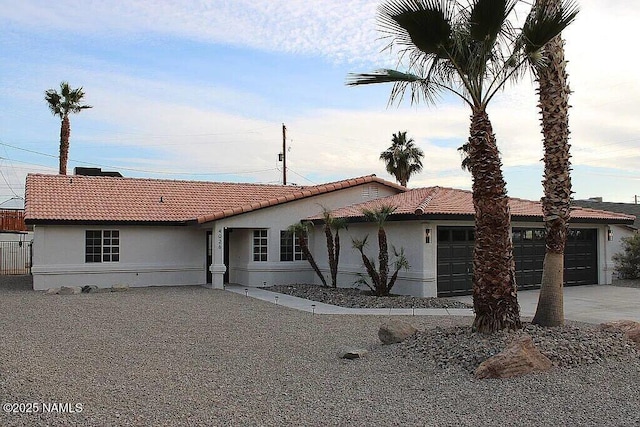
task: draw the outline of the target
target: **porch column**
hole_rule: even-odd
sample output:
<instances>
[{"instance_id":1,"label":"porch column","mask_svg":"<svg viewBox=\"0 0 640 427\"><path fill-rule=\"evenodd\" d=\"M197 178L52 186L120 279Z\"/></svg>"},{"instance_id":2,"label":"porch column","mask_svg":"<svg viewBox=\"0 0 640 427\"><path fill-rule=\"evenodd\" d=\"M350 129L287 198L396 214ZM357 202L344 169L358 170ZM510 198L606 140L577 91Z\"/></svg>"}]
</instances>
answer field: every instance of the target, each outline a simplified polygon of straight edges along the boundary
<instances>
[{"instance_id":1,"label":"porch column","mask_svg":"<svg viewBox=\"0 0 640 427\"><path fill-rule=\"evenodd\" d=\"M224 274L227 268L224 263L224 235L223 228L219 226L214 227L213 240L213 263L209 268L212 275L212 288L217 289L223 289L224 285Z\"/></svg>"}]
</instances>

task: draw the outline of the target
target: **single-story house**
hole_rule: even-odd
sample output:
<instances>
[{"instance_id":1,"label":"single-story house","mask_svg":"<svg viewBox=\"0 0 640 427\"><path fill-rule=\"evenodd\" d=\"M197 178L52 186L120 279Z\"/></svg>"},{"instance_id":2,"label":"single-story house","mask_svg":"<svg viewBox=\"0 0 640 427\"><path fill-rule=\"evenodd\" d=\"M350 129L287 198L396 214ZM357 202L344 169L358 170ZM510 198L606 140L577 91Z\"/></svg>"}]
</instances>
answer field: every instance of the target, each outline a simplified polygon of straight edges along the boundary
<instances>
[{"instance_id":1,"label":"single-story house","mask_svg":"<svg viewBox=\"0 0 640 427\"><path fill-rule=\"evenodd\" d=\"M75 175L71 176L31 174L26 179L26 221L35 227L32 274L36 291L66 285L94 285L109 287L119 283L135 286L175 285L206 285L221 289L225 283L259 286L287 283L320 283L301 252L296 238L286 232L289 226L300 221L310 221L317 226L309 236L310 249L321 269L328 276L326 242L320 218L324 209L348 220L350 228L341 231L342 248L339 269L340 286L351 286L363 270L359 254L351 249L350 238L371 234L373 239L366 252L376 256L375 227L362 219L361 208L385 204L396 207L386 226L390 243L405 250L410 266L409 270L402 271L394 292L421 296L430 296L469 293L471 284L470 258L473 241L473 208L469 191L438 187L410 190L372 175L314 186L293 186L183 181ZM611 256L619 246L619 238L632 232L626 227L634 221L634 216L578 207L572 211L571 233L566 254L567 284L611 283ZM538 285L544 251L544 231L540 203L511 198L514 246L519 284Z\"/></svg>"}]
</instances>

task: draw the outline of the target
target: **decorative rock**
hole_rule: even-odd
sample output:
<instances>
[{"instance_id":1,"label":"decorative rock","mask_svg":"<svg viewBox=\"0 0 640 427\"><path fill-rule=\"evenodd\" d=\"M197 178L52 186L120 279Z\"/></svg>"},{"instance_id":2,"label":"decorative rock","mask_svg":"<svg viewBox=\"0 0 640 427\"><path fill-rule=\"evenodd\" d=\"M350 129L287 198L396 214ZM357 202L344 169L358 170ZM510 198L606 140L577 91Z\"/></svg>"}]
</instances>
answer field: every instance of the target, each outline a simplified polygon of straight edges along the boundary
<instances>
[{"instance_id":1,"label":"decorative rock","mask_svg":"<svg viewBox=\"0 0 640 427\"><path fill-rule=\"evenodd\" d=\"M346 359L356 359L361 358L365 356L369 353L368 350L364 349L352 348L354 349L346 349L340 352L339 354L339 358Z\"/></svg>"},{"instance_id":2,"label":"decorative rock","mask_svg":"<svg viewBox=\"0 0 640 427\"><path fill-rule=\"evenodd\" d=\"M635 343L640 350L640 322L635 321L631 320L620 320L618 321L614 321L600 324L600 329L605 331L614 332L623 332L626 337Z\"/></svg>"},{"instance_id":3,"label":"decorative rock","mask_svg":"<svg viewBox=\"0 0 640 427\"><path fill-rule=\"evenodd\" d=\"M112 288L113 292L120 292L127 291L129 290L129 286L125 284L114 284Z\"/></svg>"},{"instance_id":4,"label":"decorative rock","mask_svg":"<svg viewBox=\"0 0 640 427\"><path fill-rule=\"evenodd\" d=\"M474 373L475 377L480 379L493 378L508 378L522 375L537 371L546 371L552 368L552 362L545 356L534 346L532 338L528 334L514 340L500 353L488 359L481 363Z\"/></svg>"},{"instance_id":5,"label":"decorative rock","mask_svg":"<svg viewBox=\"0 0 640 427\"><path fill-rule=\"evenodd\" d=\"M59 294L60 290L60 288L58 287L54 288L50 288L45 292L47 296L48 295L55 295Z\"/></svg>"},{"instance_id":6,"label":"decorative rock","mask_svg":"<svg viewBox=\"0 0 640 427\"><path fill-rule=\"evenodd\" d=\"M387 344L400 343L417 332L417 329L409 323L403 320L393 319L383 324L378 331L379 338L383 344Z\"/></svg>"},{"instance_id":7,"label":"decorative rock","mask_svg":"<svg viewBox=\"0 0 640 427\"><path fill-rule=\"evenodd\" d=\"M600 329L606 331L616 331L627 332L640 326L640 322L638 322L631 320L617 320L619 321L614 321L600 324Z\"/></svg>"},{"instance_id":8,"label":"decorative rock","mask_svg":"<svg viewBox=\"0 0 640 427\"><path fill-rule=\"evenodd\" d=\"M639 326L625 333L625 334L631 341L635 342L638 349L640 350L640 326Z\"/></svg>"},{"instance_id":9,"label":"decorative rock","mask_svg":"<svg viewBox=\"0 0 640 427\"><path fill-rule=\"evenodd\" d=\"M78 286L62 286L57 294L62 295L72 295L79 294L82 292L82 288Z\"/></svg>"},{"instance_id":10,"label":"decorative rock","mask_svg":"<svg viewBox=\"0 0 640 427\"><path fill-rule=\"evenodd\" d=\"M98 288L98 286L94 285L86 285L82 287L82 292L85 293L93 293L97 292Z\"/></svg>"}]
</instances>

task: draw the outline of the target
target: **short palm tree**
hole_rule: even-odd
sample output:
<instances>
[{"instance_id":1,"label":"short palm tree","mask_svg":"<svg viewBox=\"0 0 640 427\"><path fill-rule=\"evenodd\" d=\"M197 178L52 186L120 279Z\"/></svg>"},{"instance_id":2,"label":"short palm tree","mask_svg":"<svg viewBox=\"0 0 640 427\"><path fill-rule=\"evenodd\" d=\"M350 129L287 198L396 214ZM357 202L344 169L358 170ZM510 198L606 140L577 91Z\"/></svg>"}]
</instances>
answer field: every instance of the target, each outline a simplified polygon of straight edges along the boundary
<instances>
[{"instance_id":1,"label":"short palm tree","mask_svg":"<svg viewBox=\"0 0 640 427\"><path fill-rule=\"evenodd\" d=\"M326 240L328 256L328 261L330 269L332 287L337 287L337 279L339 260L341 247L339 231L347 226L346 221L342 218L335 218L328 209L323 207L323 211L324 229Z\"/></svg>"},{"instance_id":2,"label":"short palm tree","mask_svg":"<svg viewBox=\"0 0 640 427\"><path fill-rule=\"evenodd\" d=\"M506 329L515 329L521 326L515 278L515 267L510 232L510 213L500 157L492 127L487 111L487 105L509 80L518 76L529 63L540 63L542 47L573 21L578 10L566 0L559 9L538 8L529 16L521 30L517 31L508 20L518 0L471 0L469 6L462 6L457 0L388 0L379 7L379 19L382 29L391 40L389 47L400 47L403 58L409 59L408 72L385 69L371 73L351 75L348 84L355 85L392 82L393 86L390 101L401 100L406 90L410 88L412 101L424 100L433 104L442 92L452 93L464 101L471 109L470 136L468 142L468 163L473 179L473 202L475 210L475 242L473 258L473 296L475 317L472 329L485 333Z\"/></svg>"},{"instance_id":3,"label":"short palm tree","mask_svg":"<svg viewBox=\"0 0 640 427\"><path fill-rule=\"evenodd\" d=\"M59 159L59 174L66 175L68 158L70 133L71 131L69 116L70 113L78 113L84 109L93 108L88 105L83 105L84 92L82 87L74 89L71 88L67 82L61 82L59 94L55 89L50 89L45 92L45 99L52 113L56 116L60 117L61 121Z\"/></svg>"},{"instance_id":4,"label":"short palm tree","mask_svg":"<svg viewBox=\"0 0 640 427\"><path fill-rule=\"evenodd\" d=\"M563 299L564 253L570 216L571 192L570 164L569 123L568 113L570 89L568 83L564 53L564 41L559 34L546 44L544 50L544 61L546 66L536 69L538 83L539 105L542 117L544 156L544 172L542 205L546 231L546 246L540 295L533 323L545 326L561 326L564 322ZM535 8L551 7L558 8L561 3L557 0L536 0Z\"/></svg>"},{"instance_id":5,"label":"short palm tree","mask_svg":"<svg viewBox=\"0 0 640 427\"><path fill-rule=\"evenodd\" d=\"M388 242L386 232L384 227L388 218L396 209L396 207L385 205L370 209L363 209L362 213L367 220L376 224L378 229L377 235L378 245L378 267L376 268L375 260L366 256L363 250L367 244L368 235L361 239L352 239L353 246L361 255L362 260L368 275L372 283L370 284L361 274L359 279L356 283L363 284L369 287L373 293L378 296L388 296L397 279L400 269L409 269L409 264L405 256L402 247L399 252L393 245L392 248L395 258L393 265L393 272L389 279L389 263Z\"/></svg>"},{"instance_id":6,"label":"short palm tree","mask_svg":"<svg viewBox=\"0 0 640 427\"><path fill-rule=\"evenodd\" d=\"M380 154L380 160L385 162L387 172L395 177L402 186L406 187L411 176L421 171L423 167L422 162L424 155L423 150L416 146L412 138L407 139L406 131L393 134L392 139L392 145Z\"/></svg>"},{"instance_id":7,"label":"short palm tree","mask_svg":"<svg viewBox=\"0 0 640 427\"><path fill-rule=\"evenodd\" d=\"M310 227L313 227L307 222L299 222L288 227L288 233L291 233L293 236L298 238L300 249L302 253L314 271L320 279L324 287L327 287L326 279L320 270L308 246L308 236Z\"/></svg>"}]
</instances>

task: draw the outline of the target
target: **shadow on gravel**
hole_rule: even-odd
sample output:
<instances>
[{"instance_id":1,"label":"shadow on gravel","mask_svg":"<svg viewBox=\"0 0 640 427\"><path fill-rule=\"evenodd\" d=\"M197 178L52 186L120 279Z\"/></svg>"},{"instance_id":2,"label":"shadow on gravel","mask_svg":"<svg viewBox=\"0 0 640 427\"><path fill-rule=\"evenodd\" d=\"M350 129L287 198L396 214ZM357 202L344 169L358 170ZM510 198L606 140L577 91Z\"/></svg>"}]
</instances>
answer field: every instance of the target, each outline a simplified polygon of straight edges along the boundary
<instances>
[{"instance_id":1,"label":"shadow on gravel","mask_svg":"<svg viewBox=\"0 0 640 427\"><path fill-rule=\"evenodd\" d=\"M33 291L33 281L31 275L0 275L0 292L7 291Z\"/></svg>"}]
</instances>

